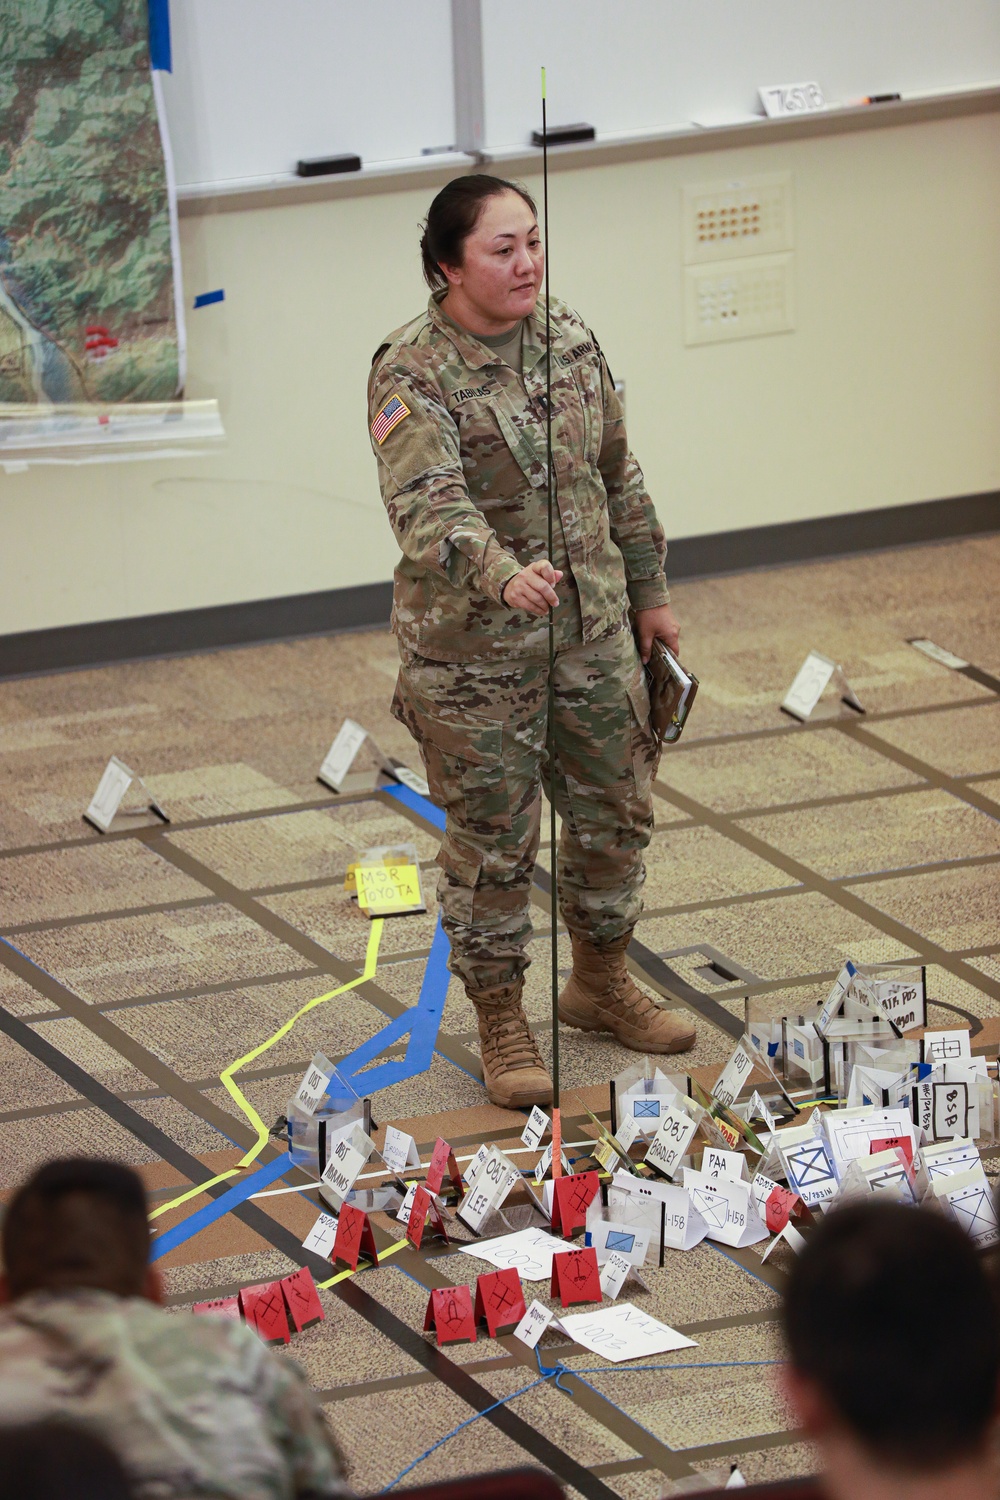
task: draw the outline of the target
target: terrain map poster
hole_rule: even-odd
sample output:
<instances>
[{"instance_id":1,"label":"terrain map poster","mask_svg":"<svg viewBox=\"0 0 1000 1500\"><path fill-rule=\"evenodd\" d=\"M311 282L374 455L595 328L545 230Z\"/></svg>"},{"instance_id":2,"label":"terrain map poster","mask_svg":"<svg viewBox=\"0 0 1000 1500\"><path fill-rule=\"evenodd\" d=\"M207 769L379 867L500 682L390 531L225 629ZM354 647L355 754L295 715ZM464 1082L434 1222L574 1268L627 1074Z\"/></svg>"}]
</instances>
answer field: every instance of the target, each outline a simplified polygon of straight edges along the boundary
<instances>
[{"instance_id":1,"label":"terrain map poster","mask_svg":"<svg viewBox=\"0 0 1000 1500\"><path fill-rule=\"evenodd\" d=\"M0 403L112 403L170 401L183 385L183 329L175 209L169 177L169 152L156 74L150 68L147 0L0 0Z\"/></svg>"}]
</instances>

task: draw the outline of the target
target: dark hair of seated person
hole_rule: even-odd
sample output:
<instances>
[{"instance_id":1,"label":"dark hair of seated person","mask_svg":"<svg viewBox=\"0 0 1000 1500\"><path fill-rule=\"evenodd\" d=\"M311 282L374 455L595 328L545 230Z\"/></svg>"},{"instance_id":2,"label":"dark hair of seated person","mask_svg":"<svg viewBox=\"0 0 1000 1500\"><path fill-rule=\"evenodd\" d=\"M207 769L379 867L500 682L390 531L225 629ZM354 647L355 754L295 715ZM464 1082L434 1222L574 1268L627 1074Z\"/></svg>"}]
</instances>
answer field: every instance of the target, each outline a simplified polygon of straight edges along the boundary
<instances>
[{"instance_id":1,"label":"dark hair of seated person","mask_svg":"<svg viewBox=\"0 0 1000 1500\"><path fill-rule=\"evenodd\" d=\"M38 1290L61 1291L87 1287L126 1297L143 1295L150 1245L146 1195L142 1181L132 1169L118 1163L80 1157L52 1161L41 1167L15 1194L9 1204L2 1226L2 1249L9 1298L14 1299Z\"/></svg>"},{"instance_id":2,"label":"dark hair of seated person","mask_svg":"<svg viewBox=\"0 0 1000 1500\"><path fill-rule=\"evenodd\" d=\"M115 1452L97 1437L71 1424L53 1420L18 1427L0 1428L0 1500L83 1500L130 1500L132 1492L120 1461Z\"/></svg>"},{"instance_id":3,"label":"dark hair of seated person","mask_svg":"<svg viewBox=\"0 0 1000 1500\"><path fill-rule=\"evenodd\" d=\"M784 1325L791 1366L812 1382L860 1446L882 1466L909 1471L946 1469L983 1450L995 1419L1000 1378L1000 1321L992 1281L966 1234L944 1216L898 1203L848 1203L827 1213L793 1265L784 1303Z\"/></svg>"}]
</instances>

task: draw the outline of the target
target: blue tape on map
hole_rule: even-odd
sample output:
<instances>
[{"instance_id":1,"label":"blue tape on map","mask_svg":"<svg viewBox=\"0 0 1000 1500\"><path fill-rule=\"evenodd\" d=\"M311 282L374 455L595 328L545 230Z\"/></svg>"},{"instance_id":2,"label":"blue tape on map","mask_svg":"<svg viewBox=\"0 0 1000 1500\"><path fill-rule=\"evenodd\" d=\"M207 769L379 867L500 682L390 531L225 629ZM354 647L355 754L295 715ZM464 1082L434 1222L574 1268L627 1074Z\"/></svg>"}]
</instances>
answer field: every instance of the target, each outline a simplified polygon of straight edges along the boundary
<instances>
[{"instance_id":1,"label":"blue tape on map","mask_svg":"<svg viewBox=\"0 0 1000 1500\"><path fill-rule=\"evenodd\" d=\"M416 1005L394 1019L339 1063L340 1074L362 1094L368 1095L423 1072L430 1066L441 1022L450 977L447 965L450 947L439 916ZM390 1059L364 1073L360 1071L408 1032L410 1036L405 1055L402 1059Z\"/></svg>"},{"instance_id":2,"label":"blue tape on map","mask_svg":"<svg viewBox=\"0 0 1000 1500\"><path fill-rule=\"evenodd\" d=\"M169 7L169 0L148 0L149 46L151 67L155 70L172 71L172 64Z\"/></svg>"},{"instance_id":3,"label":"blue tape on map","mask_svg":"<svg viewBox=\"0 0 1000 1500\"><path fill-rule=\"evenodd\" d=\"M439 829L445 828L445 814L427 798L398 783L379 788L411 808Z\"/></svg>"},{"instance_id":4,"label":"blue tape on map","mask_svg":"<svg viewBox=\"0 0 1000 1500\"><path fill-rule=\"evenodd\" d=\"M210 305L224 301L225 297L224 289L219 289L211 292L200 294L195 297L193 305L194 309L198 309Z\"/></svg>"},{"instance_id":5,"label":"blue tape on map","mask_svg":"<svg viewBox=\"0 0 1000 1500\"><path fill-rule=\"evenodd\" d=\"M290 1170L294 1164L288 1156L280 1156L247 1176L231 1188L174 1227L163 1232L153 1241L150 1252L151 1261L157 1260L207 1227Z\"/></svg>"}]
</instances>

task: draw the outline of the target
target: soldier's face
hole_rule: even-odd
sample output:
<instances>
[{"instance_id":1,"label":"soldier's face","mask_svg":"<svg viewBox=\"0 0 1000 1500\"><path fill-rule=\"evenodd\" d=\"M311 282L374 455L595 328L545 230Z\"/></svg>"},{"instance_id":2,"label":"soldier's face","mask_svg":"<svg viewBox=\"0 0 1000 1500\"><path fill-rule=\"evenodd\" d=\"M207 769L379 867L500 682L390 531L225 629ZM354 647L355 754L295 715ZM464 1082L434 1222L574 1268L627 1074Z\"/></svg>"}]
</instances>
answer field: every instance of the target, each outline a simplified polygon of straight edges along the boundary
<instances>
[{"instance_id":1,"label":"soldier's face","mask_svg":"<svg viewBox=\"0 0 1000 1500\"><path fill-rule=\"evenodd\" d=\"M501 331L533 311L541 287L544 263L543 247L536 220L528 204L516 193L506 192L487 199L477 224L464 243L462 266L444 268L449 284L449 294L467 312L473 312L480 321Z\"/></svg>"}]
</instances>

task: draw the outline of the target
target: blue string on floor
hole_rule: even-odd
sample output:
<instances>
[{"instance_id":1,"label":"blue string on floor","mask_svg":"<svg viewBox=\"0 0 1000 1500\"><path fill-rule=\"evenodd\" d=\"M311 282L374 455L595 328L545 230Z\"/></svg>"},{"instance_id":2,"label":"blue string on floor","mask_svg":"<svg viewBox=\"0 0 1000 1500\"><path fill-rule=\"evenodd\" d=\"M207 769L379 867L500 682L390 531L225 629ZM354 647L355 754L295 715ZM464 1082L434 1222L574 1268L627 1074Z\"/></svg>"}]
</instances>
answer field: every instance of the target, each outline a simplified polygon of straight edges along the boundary
<instances>
[{"instance_id":1,"label":"blue string on floor","mask_svg":"<svg viewBox=\"0 0 1000 1500\"><path fill-rule=\"evenodd\" d=\"M573 1394L559 1382L563 1375L642 1373L698 1369L739 1368L786 1364L785 1360L775 1359L735 1361L717 1361L646 1366L614 1365L576 1369L568 1367L560 1361L549 1367L542 1365L540 1349L536 1346L535 1355L540 1374L538 1378L465 1420L443 1436L409 1464L386 1486L382 1493L390 1491L409 1473L445 1443L483 1417L549 1380L553 1380L555 1386L566 1394Z\"/></svg>"}]
</instances>

